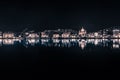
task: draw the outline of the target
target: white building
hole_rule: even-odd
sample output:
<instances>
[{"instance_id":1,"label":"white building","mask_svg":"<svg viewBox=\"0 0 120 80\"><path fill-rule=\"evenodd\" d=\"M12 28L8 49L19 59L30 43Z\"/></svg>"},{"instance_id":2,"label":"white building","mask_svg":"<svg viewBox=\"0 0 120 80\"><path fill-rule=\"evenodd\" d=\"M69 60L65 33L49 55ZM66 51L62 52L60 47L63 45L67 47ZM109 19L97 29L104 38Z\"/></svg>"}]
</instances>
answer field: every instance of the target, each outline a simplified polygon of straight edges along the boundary
<instances>
[{"instance_id":1,"label":"white building","mask_svg":"<svg viewBox=\"0 0 120 80\"><path fill-rule=\"evenodd\" d=\"M78 35L79 33L79 36L84 37L86 37L87 31L82 27L83 28L79 31Z\"/></svg>"},{"instance_id":2,"label":"white building","mask_svg":"<svg viewBox=\"0 0 120 80\"><path fill-rule=\"evenodd\" d=\"M119 34L120 30L118 29L114 29L113 32L113 36L114 38L118 38L119 36Z\"/></svg>"},{"instance_id":3,"label":"white building","mask_svg":"<svg viewBox=\"0 0 120 80\"><path fill-rule=\"evenodd\" d=\"M41 32L41 38L49 38L49 35L43 32Z\"/></svg>"},{"instance_id":4,"label":"white building","mask_svg":"<svg viewBox=\"0 0 120 80\"><path fill-rule=\"evenodd\" d=\"M53 38L59 38L61 36L58 34L53 34Z\"/></svg>"},{"instance_id":5,"label":"white building","mask_svg":"<svg viewBox=\"0 0 120 80\"><path fill-rule=\"evenodd\" d=\"M3 38L15 38L14 33L10 32L7 32L3 33Z\"/></svg>"},{"instance_id":6,"label":"white building","mask_svg":"<svg viewBox=\"0 0 120 80\"><path fill-rule=\"evenodd\" d=\"M28 34L27 38L39 38L39 35L36 33L32 33Z\"/></svg>"},{"instance_id":7,"label":"white building","mask_svg":"<svg viewBox=\"0 0 120 80\"><path fill-rule=\"evenodd\" d=\"M70 37L70 33L66 32L62 34L62 38L69 38Z\"/></svg>"}]
</instances>

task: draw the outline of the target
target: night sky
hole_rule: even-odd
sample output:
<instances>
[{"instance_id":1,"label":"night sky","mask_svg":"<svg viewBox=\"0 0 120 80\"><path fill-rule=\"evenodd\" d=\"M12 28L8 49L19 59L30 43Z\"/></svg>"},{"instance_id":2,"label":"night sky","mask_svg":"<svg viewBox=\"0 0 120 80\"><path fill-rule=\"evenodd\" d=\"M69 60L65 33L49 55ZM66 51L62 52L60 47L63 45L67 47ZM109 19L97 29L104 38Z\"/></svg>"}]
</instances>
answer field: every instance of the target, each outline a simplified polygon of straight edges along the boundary
<instances>
[{"instance_id":1,"label":"night sky","mask_svg":"<svg viewBox=\"0 0 120 80\"><path fill-rule=\"evenodd\" d=\"M77 30L81 28L81 26L85 27L88 31L94 31L105 28L115 26L119 26L120 24L120 7L119 2L112 2L88 1L78 1L72 0L74 1L67 0L69 1L62 0L52 1L48 0L40 1L39 2L34 0L32 1L23 1L19 0L15 1L10 1L10 0L8 1L4 1L0 2L0 29L8 31L9 30L17 31L21 31L25 28L27 27L31 29L38 30L52 29L63 28L69 28Z\"/></svg>"}]
</instances>

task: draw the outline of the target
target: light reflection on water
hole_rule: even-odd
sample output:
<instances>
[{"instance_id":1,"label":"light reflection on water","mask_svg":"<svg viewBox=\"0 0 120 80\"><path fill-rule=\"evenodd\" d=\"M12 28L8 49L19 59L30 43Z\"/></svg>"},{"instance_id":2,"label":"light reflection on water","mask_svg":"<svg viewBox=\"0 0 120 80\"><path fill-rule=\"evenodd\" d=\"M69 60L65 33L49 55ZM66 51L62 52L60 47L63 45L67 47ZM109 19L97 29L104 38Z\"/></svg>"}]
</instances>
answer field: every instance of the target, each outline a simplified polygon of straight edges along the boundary
<instances>
[{"instance_id":1,"label":"light reflection on water","mask_svg":"<svg viewBox=\"0 0 120 80\"><path fill-rule=\"evenodd\" d=\"M6 45L16 45L21 44L25 46L25 47L34 46L39 46L54 47L69 47L67 48L72 47L80 47L82 49L86 48L88 45L94 46L107 47L114 49L116 48L120 49L120 39L26 39L22 40L16 39L0 39L0 44L1 46Z\"/></svg>"}]
</instances>

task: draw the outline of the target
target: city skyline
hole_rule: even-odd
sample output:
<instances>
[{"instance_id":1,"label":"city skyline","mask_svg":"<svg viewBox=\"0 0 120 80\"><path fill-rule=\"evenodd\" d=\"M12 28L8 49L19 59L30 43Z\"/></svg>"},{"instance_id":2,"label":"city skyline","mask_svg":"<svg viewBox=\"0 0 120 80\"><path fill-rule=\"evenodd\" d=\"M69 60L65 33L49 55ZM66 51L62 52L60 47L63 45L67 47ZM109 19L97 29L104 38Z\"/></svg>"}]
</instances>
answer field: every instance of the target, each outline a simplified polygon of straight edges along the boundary
<instances>
[{"instance_id":1,"label":"city skyline","mask_svg":"<svg viewBox=\"0 0 120 80\"><path fill-rule=\"evenodd\" d=\"M78 30L68 29L63 29L47 30L39 31L37 32L33 30L30 30L26 28L21 32L17 32L7 31L3 32L5 31L0 31L0 38L99 38L97 39L102 38L120 38L120 30L119 26L114 26L116 27L112 27L100 30L93 32L87 32L89 31L83 28L85 27L80 27L82 28Z\"/></svg>"}]
</instances>

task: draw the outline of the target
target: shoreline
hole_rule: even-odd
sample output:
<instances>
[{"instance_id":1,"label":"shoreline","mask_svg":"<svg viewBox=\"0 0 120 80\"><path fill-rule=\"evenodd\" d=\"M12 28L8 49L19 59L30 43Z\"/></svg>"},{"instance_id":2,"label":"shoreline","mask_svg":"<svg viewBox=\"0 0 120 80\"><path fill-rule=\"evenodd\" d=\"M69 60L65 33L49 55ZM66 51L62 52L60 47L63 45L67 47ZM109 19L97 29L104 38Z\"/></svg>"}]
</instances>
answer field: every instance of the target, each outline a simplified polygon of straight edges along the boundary
<instances>
[{"instance_id":1,"label":"shoreline","mask_svg":"<svg viewBox=\"0 0 120 80\"><path fill-rule=\"evenodd\" d=\"M0 38L1 39L120 39L120 38Z\"/></svg>"}]
</instances>

